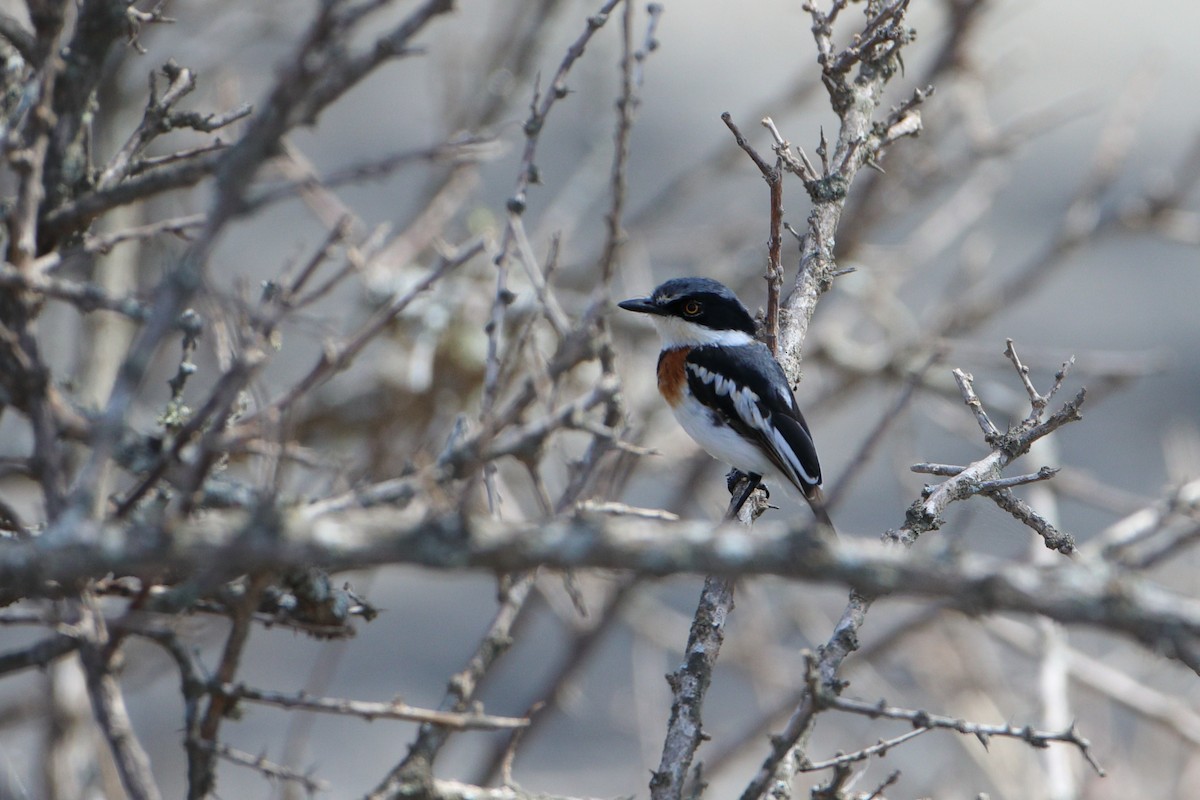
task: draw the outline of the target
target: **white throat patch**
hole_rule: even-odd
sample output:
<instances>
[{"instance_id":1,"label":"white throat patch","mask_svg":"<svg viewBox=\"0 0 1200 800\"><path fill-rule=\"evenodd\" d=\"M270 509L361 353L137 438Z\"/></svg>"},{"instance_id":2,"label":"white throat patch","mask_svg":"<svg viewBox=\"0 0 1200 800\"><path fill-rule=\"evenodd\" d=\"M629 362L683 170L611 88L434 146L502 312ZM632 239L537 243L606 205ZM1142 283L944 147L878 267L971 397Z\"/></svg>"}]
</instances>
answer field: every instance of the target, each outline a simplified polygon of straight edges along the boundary
<instances>
[{"instance_id":1,"label":"white throat patch","mask_svg":"<svg viewBox=\"0 0 1200 800\"><path fill-rule=\"evenodd\" d=\"M755 342L754 338L742 331L732 330L715 330L672 316L656 316L652 319L666 348L689 346L717 345L730 347L747 345Z\"/></svg>"}]
</instances>

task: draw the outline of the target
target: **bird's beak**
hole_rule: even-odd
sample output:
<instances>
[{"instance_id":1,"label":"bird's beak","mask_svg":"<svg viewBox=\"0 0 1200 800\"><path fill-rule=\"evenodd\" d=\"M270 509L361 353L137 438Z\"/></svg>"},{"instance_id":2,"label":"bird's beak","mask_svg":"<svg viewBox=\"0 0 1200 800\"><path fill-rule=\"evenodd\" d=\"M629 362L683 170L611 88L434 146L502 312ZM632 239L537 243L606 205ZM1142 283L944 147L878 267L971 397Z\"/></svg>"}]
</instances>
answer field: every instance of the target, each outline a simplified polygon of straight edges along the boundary
<instances>
[{"instance_id":1,"label":"bird's beak","mask_svg":"<svg viewBox=\"0 0 1200 800\"><path fill-rule=\"evenodd\" d=\"M650 298L633 298L618 303L619 307L626 310L639 313L645 313L657 315L663 315L664 311Z\"/></svg>"}]
</instances>

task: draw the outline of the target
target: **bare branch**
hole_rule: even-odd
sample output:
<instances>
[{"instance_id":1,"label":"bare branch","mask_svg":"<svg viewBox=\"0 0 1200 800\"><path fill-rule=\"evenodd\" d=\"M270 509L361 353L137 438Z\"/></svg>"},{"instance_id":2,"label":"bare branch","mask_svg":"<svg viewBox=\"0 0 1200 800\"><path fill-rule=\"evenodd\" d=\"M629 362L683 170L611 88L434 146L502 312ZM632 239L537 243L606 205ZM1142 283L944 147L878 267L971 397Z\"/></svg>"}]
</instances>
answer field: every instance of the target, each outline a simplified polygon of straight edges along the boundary
<instances>
[{"instance_id":1,"label":"bare branch","mask_svg":"<svg viewBox=\"0 0 1200 800\"><path fill-rule=\"evenodd\" d=\"M1079 735L1073 726L1061 732L1036 730L1030 726L998 725L988 725L930 713L926 711L893 707L882 701L873 703L835 696L827 698L830 708L873 718L883 718L907 721L918 729L947 729L974 736L986 747L990 738L999 737L1019 739L1036 748L1044 748L1054 741L1074 745L1100 776L1106 774L1092 755L1090 742Z\"/></svg>"},{"instance_id":2,"label":"bare branch","mask_svg":"<svg viewBox=\"0 0 1200 800\"><path fill-rule=\"evenodd\" d=\"M1047 548L1068 555L1076 554L1077 550L1073 537L1058 530L1052 523L1014 495L1006 488L986 488L988 481L981 485L981 491L988 496L1001 508L1008 512L1019 521L1031 528L1042 537ZM1032 477L1035 481L1043 479L1036 476L1019 476L1018 480Z\"/></svg>"},{"instance_id":3,"label":"bare branch","mask_svg":"<svg viewBox=\"0 0 1200 800\"><path fill-rule=\"evenodd\" d=\"M975 392L973 384L974 378L969 374L959 369L954 369L953 374L965 401L975 416L986 442L991 443L999 438L1000 432L985 411L979 398Z\"/></svg>"},{"instance_id":4,"label":"bare branch","mask_svg":"<svg viewBox=\"0 0 1200 800\"><path fill-rule=\"evenodd\" d=\"M271 762L261 755L257 756L237 749L225 744L212 745L212 751L217 756L231 763L251 768L259 772L269 780L291 782L299 785L310 794L329 791L331 787L328 781L317 779L308 774L299 773L281 765Z\"/></svg>"},{"instance_id":5,"label":"bare branch","mask_svg":"<svg viewBox=\"0 0 1200 800\"><path fill-rule=\"evenodd\" d=\"M507 717L484 714L478 707L466 712L455 712L418 708L397 700L386 702L374 702L337 698L315 697L304 694L291 694L248 687L242 684L217 683L209 687L212 692L232 699L252 702L284 708L361 717L366 720L389 719L432 724L451 730L508 730L529 726L529 718Z\"/></svg>"},{"instance_id":6,"label":"bare branch","mask_svg":"<svg viewBox=\"0 0 1200 800\"><path fill-rule=\"evenodd\" d=\"M49 277L33 278L7 264L1 264L0 269L0 285L8 289L19 289L70 303L84 313L102 309L118 313L138 321L146 319L147 311L143 303L133 297L113 297L108 295L98 286Z\"/></svg>"},{"instance_id":7,"label":"bare branch","mask_svg":"<svg viewBox=\"0 0 1200 800\"><path fill-rule=\"evenodd\" d=\"M86 599L80 606L82 618L78 627L81 638L80 654L95 719L107 742L120 775L123 787L132 800L157 800L162 797L153 777L150 759L134 732L121 689L111 672L111 660L114 653L104 621L94 603Z\"/></svg>"},{"instance_id":8,"label":"bare branch","mask_svg":"<svg viewBox=\"0 0 1200 800\"><path fill-rule=\"evenodd\" d=\"M174 61L168 61L160 70L169 82L165 92L159 98L156 73L150 73L149 100L140 123L104 169L97 181L97 189L105 189L114 186L129 175L135 158L157 137L175 128L189 128L203 132L213 132L249 115L253 109L248 103L222 115L175 112L173 107L195 89L195 75L191 70L177 65Z\"/></svg>"},{"instance_id":9,"label":"bare branch","mask_svg":"<svg viewBox=\"0 0 1200 800\"><path fill-rule=\"evenodd\" d=\"M211 175L228 152L204 150L193 157L140 173L105 188L99 188L81 195L56 207L43 216L41 223L47 235L60 235L84 227L99 215L114 208L141 201L165 192L193 186Z\"/></svg>"},{"instance_id":10,"label":"bare branch","mask_svg":"<svg viewBox=\"0 0 1200 800\"><path fill-rule=\"evenodd\" d=\"M667 677L674 696L671 716L659 766L650 780L650 796L656 800L679 797L688 778L694 754L705 737L702 724L702 706L710 684L716 660L723 642L726 617L733 608L734 581L726 578L711 575L706 578L699 605L691 627L681 666Z\"/></svg>"},{"instance_id":11,"label":"bare branch","mask_svg":"<svg viewBox=\"0 0 1200 800\"><path fill-rule=\"evenodd\" d=\"M40 641L31 646L14 651L0 654L0 675L35 667L43 669L57 659L77 650L80 645L77 637L60 634Z\"/></svg>"},{"instance_id":12,"label":"bare branch","mask_svg":"<svg viewBox=\"0 0 1200 800\"><path fill-rule=\"evenodd\" d=\"M247 640L253 611L262 592L268 586L268 575L264 571L250 576L248 590L236 610L215 677L220 684L230 684L236 675ZM233 706L228 695L213 693L210 697L206 711L201 718L196 732L201 745L207 746L209 755L216 755L212 748L217 744L217 735L220 725ZM208 795L215 786L215 771L210 760L201 759L189 765L188 800L198 800Z\"/></svg>"},{"instance_id":13,"label":"bare branch","mask_svg":"<svg viewBox=\"0 0 1200 800\"><path fill-rule=\"evenodd\" d=\"M803 772L821 771L827 769L866 760L876 756L885 756L893 748L930 731L933 727L917 727L912 730L886 740L882 740L873 745L845 754L840 754L833 758L801 765L799 769Z\"/></svg>"},{"instance_id":14,"label":"bare branch","mask_svg":"<svg viewBox=\"0 0 1200 800\"><path fill-rule=\"evenodd\" d=\"M60 543L43 537L35 544L12 543L0 547L0 581L14 589L36 597L43 589L43 581L72 583L111 572L132 575L165 568L194 572L203 570L237 574L270 565L284 570L321 563L337 570L392 563L408 563L443 568L474 568L510 572L536 567L626 569L652 576L680 572L733 575L768 574L854 586L871 595L902 594L946 599L955 607L975 611L1004 610L1043 614L1063 622L1107 627L1200 668L1200 605L1132 575L1116 574L1107 565L1065 560L1051 570L964 556L958 563L915 557L888 547L842 544L835 548L820 544L801 527L762 521L751 531L735 524L714 529L704 522L655 523L624 517L583 517L531 523L438 516L416 521L405 511L378 507L305 521L297 514L279 520L275 539L264 534L248 541L245 527L264 524L242 512L214 512L181 528L178 535L193 544L184 552L143 540L127 541L122 547ZM119 529L97 535L97 541L122 541Z\"/></svg>"}]
</instances>

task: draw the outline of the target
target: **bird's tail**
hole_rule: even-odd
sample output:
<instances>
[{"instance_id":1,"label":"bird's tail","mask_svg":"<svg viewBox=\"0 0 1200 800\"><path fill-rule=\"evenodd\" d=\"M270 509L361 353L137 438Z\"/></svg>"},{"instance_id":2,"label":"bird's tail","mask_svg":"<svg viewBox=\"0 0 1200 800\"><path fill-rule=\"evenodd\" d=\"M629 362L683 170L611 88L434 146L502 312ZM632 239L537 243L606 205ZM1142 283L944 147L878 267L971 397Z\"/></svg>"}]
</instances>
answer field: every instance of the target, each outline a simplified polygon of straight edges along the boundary
<instances>
[{"instance_id":1,"label":"bird's tail","mask_svg":"<svg viewBox=\"0 0 1200 800\"><path fill-rule=\"evenodd\" d=\"M805 492L805 497L810 505L819 525L828 530L828 535L834 539L838 538L837 531L826 508L822 491L819 485L807 489Z\"/></svg>"}]
</instances>

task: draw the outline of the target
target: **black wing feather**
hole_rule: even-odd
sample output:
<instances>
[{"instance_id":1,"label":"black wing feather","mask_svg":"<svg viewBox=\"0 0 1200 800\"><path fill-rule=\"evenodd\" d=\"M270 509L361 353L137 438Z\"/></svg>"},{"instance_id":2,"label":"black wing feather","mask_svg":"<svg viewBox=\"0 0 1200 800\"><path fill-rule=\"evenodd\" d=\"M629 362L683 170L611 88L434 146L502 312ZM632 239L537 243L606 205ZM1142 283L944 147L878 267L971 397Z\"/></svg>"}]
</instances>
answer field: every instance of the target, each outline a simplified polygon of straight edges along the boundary
<instances>
[{"instance_id":1,"label":"black wing feather","mask_svg":"<svg viewBox=\"0 0 1200 800\"><path fill-rule=\"evenodd\" d=\"M789 444L807 474L815 479L815 483L808 483L803 476L797 475L800 480L798 487L807 496L813 487L821 485L821 472L815 445L802 415L798 411L793 415L778 413L772 415L771 422ZM786 469L783 474L791 474L794 470Z\"/></svg>"},{"instance_id":2,"label":"black wing feather","mask_svg":"<svg viewBox=\"0 0 1200 800\"><path fill-rule=\"evenodd\" d=\"M781 453L769 430L762 429L740 412L731 393L721 391L718 382L702 379L695 369L687 369L688 387L700 401L720 415L723 421L740 434L757 442L772 463L807 496L820 484L820 468L815 447L805 421L797 406L785 374L765 345L755 343L737 347L706 346L694 348L687 358L687 363L716 376L736 376L737 384L750 390L758 398L754 405L765 424L777 431L797 458L805 473L816 481L811 483L793 467Z\"/></svg>"}]
</instances>

